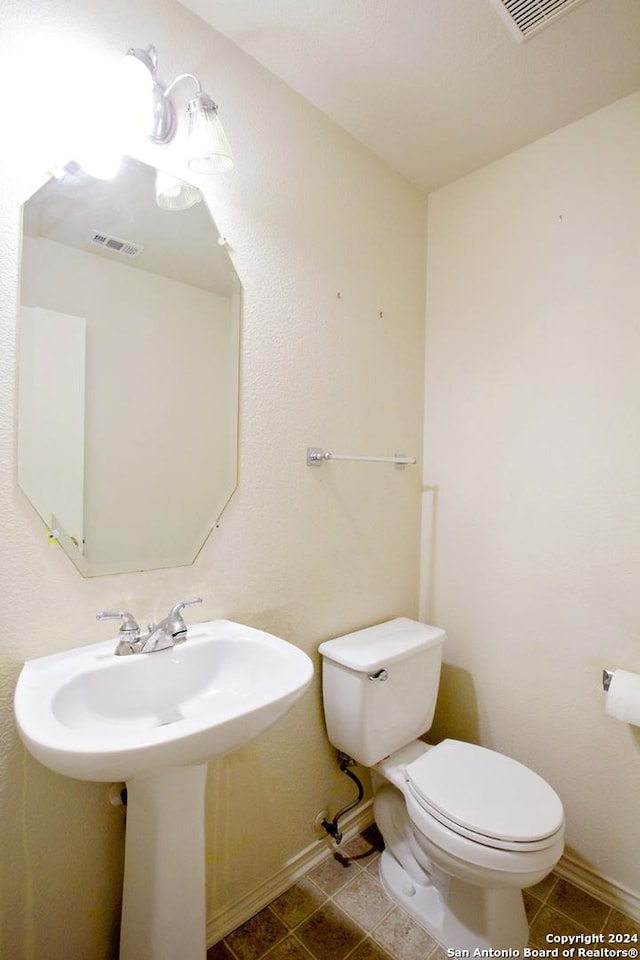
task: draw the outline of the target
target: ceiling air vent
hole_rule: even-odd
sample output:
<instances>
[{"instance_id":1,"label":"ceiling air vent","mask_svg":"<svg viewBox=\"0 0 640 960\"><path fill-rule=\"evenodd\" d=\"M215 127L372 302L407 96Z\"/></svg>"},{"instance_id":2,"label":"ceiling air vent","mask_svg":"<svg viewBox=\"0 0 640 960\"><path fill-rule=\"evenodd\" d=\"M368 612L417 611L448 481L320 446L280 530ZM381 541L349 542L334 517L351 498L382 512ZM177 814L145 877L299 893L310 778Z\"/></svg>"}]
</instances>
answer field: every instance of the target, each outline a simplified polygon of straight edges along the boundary
<instances>
[{"instance_id":1,"label":"ceiling air vent","mask_svg":"<svg viewBox=\"0 0 640 960\"><path fill-rule=\"evenodd\" d=\"M99 231L93 231L89 237L89 242L94 245L129 258L137 258L144 248L143 245L121 239Z\"/></svg>"},{"instance_id":2,"label":"ceiling air vent","mask_svg":"<svg viewBox=\"0 0 640 960\"><path fill-rule=\"evenodd\" d=\"M540 31L579 5L584 0L490 0L518 41L522 42Z\"/></svg>"}]
</instances>

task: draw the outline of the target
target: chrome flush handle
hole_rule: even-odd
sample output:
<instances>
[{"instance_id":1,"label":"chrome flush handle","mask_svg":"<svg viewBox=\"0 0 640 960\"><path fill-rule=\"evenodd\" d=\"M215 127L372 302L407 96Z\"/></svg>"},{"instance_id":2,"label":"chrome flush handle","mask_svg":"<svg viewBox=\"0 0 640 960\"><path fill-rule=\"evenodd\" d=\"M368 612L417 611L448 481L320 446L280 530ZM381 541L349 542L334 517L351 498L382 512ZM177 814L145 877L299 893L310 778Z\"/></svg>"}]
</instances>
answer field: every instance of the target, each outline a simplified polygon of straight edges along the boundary
<instances>
[{"instance_id":1,"label":"chrome flush handle","mask_svg":"<svg viewBox=\"0 0 640 960\"><path fill-rule=\"evenodd\" d=\"M387 670L383 668L375 673L368 675L368 679L374 681L380 681L382 682L388 680L388 674Z\"/></svg>"}]
</instances>

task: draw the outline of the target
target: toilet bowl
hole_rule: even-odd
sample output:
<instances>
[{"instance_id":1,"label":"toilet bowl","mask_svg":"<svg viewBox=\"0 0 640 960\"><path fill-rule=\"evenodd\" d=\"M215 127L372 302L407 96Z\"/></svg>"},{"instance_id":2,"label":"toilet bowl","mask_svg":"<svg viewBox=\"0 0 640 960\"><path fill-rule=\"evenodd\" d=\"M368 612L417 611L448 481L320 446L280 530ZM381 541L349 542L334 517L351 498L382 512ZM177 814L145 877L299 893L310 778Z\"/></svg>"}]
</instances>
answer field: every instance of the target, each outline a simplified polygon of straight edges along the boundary
<instances>
[{"instance_id":1,"label":"toilet bowl","mask_svg":"<svg viewBox=\"0 0 640 960\"><path fill-rule=\"evenodd\" d=\"M460 741L447 740L432 748L419 741L409 746L417 758L407 763L407 747L397 757L391 756L374 768L379 776L374 804L375 818L387 846L381 862L381 878L388 894L445 946L458 949L495 948L525 949L529 931L520 890L541 881L554 867L563 851L564 823L561 801L544 780L521 764L495 752Z\"/></svg>"},{"instance_id":2,"label":"toilet bowl","mask_svg":"<svg viewBox=\"0 0 640 960\"><path fill-rule=\"evenodd\" d=\"M563 851L564 819L560 798L540 776L512 758L473 744L450 739L431 747L416 738L431 726L438 685L444 632L403 617L322 644L324 705L329 739L342 751L372 769L375 818L385 843L380 866L381 879L389 895L447 949L524 949L529 939L521 890L540 881L553 869Z\"/></svg>"}]
</instances>

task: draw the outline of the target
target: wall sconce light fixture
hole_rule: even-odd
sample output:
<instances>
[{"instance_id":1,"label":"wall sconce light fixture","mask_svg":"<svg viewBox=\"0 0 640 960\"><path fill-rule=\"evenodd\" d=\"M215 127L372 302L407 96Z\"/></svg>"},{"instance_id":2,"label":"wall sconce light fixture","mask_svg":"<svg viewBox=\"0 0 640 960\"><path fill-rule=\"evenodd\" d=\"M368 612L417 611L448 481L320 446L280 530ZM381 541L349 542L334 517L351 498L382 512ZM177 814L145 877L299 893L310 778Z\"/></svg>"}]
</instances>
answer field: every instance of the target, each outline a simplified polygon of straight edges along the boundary
<instances>
[{"instance_id":1,"label":"wall sconce light fixture","mask_svg":"<svg viewBox=\"0 0 640 960\"><path fill-rule=\"evenodd\" d=\"M188 165L195 173L210 174L231 170L234 163L232 153L214 102L203 90L197 77L189 73L179 74L166 88L157 78L157 51L152 45L145 49L130 48L127 53L127 65L134 68L146 96L150 95L147 137L155 144L169 144L174 138L177 128L176 110L170 96L178 84L184 80L195 82L196 89L187 100L187 109L189 121L188 152Z\"/></svg>"}]
</instances>

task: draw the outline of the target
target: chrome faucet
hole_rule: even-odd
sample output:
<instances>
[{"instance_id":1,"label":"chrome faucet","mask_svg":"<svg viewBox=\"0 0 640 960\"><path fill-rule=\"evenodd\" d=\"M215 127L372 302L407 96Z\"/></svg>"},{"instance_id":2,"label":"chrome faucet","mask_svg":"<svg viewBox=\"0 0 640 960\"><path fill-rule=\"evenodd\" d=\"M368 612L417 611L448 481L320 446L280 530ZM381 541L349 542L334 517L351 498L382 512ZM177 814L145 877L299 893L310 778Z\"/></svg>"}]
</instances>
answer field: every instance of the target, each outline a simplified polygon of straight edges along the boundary
<instances>
[{"instance_id":1,"label":"chrome faucet","mask_svg":"<svg viewBox=\"0 0 640 960\"><path fill-rule=\"evenodd\" d=\"M174 646L185 641L187 637L187 626L181 614L182 608L203 602L201 598L194 598L190 600L180 602L173 606L166 618L156 625L152 623L148 625L148 632L144 637L144 642L141 653L150 653Z\"/></svg>"},{"instance_id":2,"label":"chrome faucet","mask_svg":"<svg viewBox=\"0 0 640 960\"><path fill-rule=\"evenodd\" d=\"M116 612L99 611L96 615L97 620L122 619L122 624L120 628L115 654L119 656L144 653L150 653L169 648L187 639L187 627L181 612L183 608L202 602L201 598L194 598L190 600L180 602L171 608L168 616L158 624L150 623L146 633L142 633L133 615L126 611Z\"/></svg>"}]
</instances>

